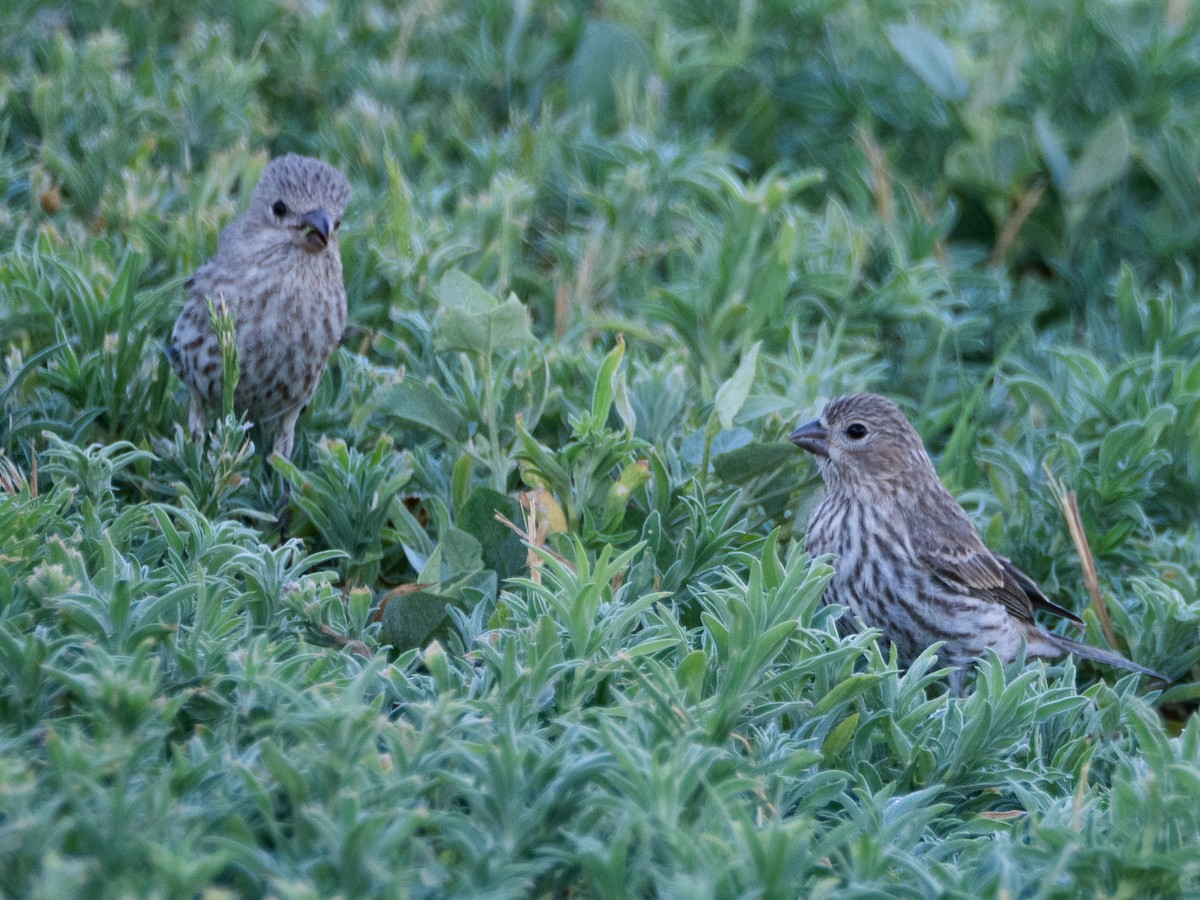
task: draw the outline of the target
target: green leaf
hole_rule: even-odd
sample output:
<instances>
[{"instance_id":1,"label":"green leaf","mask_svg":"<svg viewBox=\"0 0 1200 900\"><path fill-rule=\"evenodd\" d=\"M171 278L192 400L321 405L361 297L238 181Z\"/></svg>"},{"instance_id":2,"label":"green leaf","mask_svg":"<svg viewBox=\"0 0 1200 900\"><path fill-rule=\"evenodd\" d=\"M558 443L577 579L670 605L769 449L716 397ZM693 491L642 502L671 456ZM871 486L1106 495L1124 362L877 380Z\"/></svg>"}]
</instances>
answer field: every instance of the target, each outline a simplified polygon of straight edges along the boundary
<instances>
[{"instance_id":1,"label":"green leaf","mask_svg":"<svg viewBox=\"0 0 1200 900\"><path fill-rule=\"evenodd\" d=\"M613 386L614 402L619 419L630 434L635 433L637 428L637 415L632 403L625 372L617 372Z\"/></svg>"},{"instance_id":2,"label":"green leaf","mask_svg":"<svg viewBox=\"0 0 1200 900\"><path fill-rule=\"evenodd\" d=\"M645 460L635 460L624 467L616 481L612 485L606 498L601 518L606 527L618 527L634 493L646 484L650 478L649 463Z\"/></svg>"},{"instance_id":3,"label":"green leaf","mask_svg":"<svg viewBox=\"0 0 1200 900\"><path fill-rule=\"evenodd\" d=\"M350 591L347 603L347 611L350 627L355 634L361 633L367 624L372 600L372 594L370 590L363 588L357 588Z\"/></svg>"},{"instance_id":4,"label":"green leaf","mask_svg":"<svg viewBox=\"0 0 1200 900\"><path fill-rule=\"evenodd\" d=\"M598 127L605 130L617 124L617 92L632 81L636 84L642 82L651 69L650 53L644 42L624 25L605 21L592 21L585 26L583 35L578 44L567 74L568 101L572 107L587 107L591 109Z\"/></svg>"},{"instance_id":5,"label":"green leaf","mask_svg":"<svg viewBox=\"0 0 1200 900\"><path fill-rule=\"evenodd\" d=\"M693 464L701 462L707 441L710 454L713 457L731 452L752 443L753 435L749 430L739 427L729 430L721 430L718 421L710 417L711 431L698 430L685 437L681 447L683 458Z\"/></svg>"},{"instance_id":6,"label":"green leaf","mask_svg":"<svg viewBox=\"0 0 1200 900\"><path fill-rule=\"evenodd\" d=\"M1072 167L1063 187L1063 192L1068 199L1077 200L1085 199L1110 187L1123 177L1130 164L1132 153L1132 146L1129 128L1123 116L1117 115L1111 117L1094 131L1081 156Z\"/></svg>"},{"instance_id":7,"label":"green leaf","mask_svg":"<svg viewBox=\"0 0 1200 900\"><path fill-rule=\"evenodd\" d=\"M968 84L958 67L952 48L937 35L918 25L887 25L885 29L889 41L904 61L935 94L945 100L960 100L968 94Z\"/></svg>"},{"instance_id":8,"label":"green leaf","mask_svg":"<svg viewBox=\"0 0 1200 900\"><path fill-rule=\"evenodd\" d=\"M729 649L729 635L728 631L718 618L708 611L703 611L701 615L701 620L709 632L720 656L727 656Z\"/></svg>"},{"instance_id":9,"label":"green leaf","mask_svg":"<svg viewBox=\"0 0 1200 900\"><path fill-rule=\"evenodd\" d=\"M387 604L380 619L380 640L400 650L424 646L447 620L447 605L451 602L449 598L432 592L417 591L393 597Z\"/></svg>"},{"instance_id":10,"label":"green leaf","mask_svg":"<svg viewBox=\"0 0 1200 900\"><path fill-rule=\"evenodd\" d=\"M1070 160L1045 110L1038 110L1033 119L1034 134L1036 142L1056 188L1063 192L1071 170Z\"/></svg>"},{"instance_id":11,"label":"green leaf","mask_svg":"<svg viewBox=\"0 0 1200 900\"><path fill-rule=\"evenodd\" d=\"M440 537L439 545L442 550L442 561L445 568L445 575L441 580L457 580L482 568L482 547L480 541L464 530L452 527L446 530Z\"/></svg>"},{"instance_id":12,"label":"green leaf","mask_svg":"<svg viewBox=\"0 0 1200 900\"><path fill-rule=\"evenodd\" d=\"M705 671L707 664L707 653L701 649L696 649L687 654L679 665L676 673L679 684L684 688L686 699L689 704L698 703L702 696Z\"/></svg>"},{"instance_id":13,"label":"green leaf","mask_svg":"<svg viewBox=\"0 0 1200 900\"><path fill-rule=\"evenodd\" d=\"M522 419L517 419L518 438L521 444L522 476L526 483L532 486L544 486L557 497L568 497L571 487L571 476L560 464L551 451L539 443L525 428Z\"/></svg>"},{"instance_id":14,"label":"green leaf","mask_svg":"<svg viewBox=\"0 0 1200 900\"><path fill-rule=\"evenodd\" d=\"M435 288L435 295L443 307L456 309L471 313L482 313L492 310L498 305L498 301L477 282L461 270L455 269L446 273Z\"/></svg>"},{"instance_id":15,"label":"green leaf","mask_svg":"<svg viewBox=\"0 0 1200 900\"><path fill-rule=\"evenodd\" d=\"M715 397L714 410L724 430L732 430L734 418L743 406L753 383L761 341L755 343L743 357L738 367L730 378L720 386Z\"/></svg>"},{"instance_id":16,"label":"green leaf","mask_svg":"<svg viewBox=\"0 0 1200 900\"><path fill-rule=\"evenodd\" d=\"M617 344L606 356L598 373L592 399L592 415L595 422L599 425L603 425L607 420L613 399L616 376L625 352L625 344L623 338L618 336Z\"/></svg>"},{"instance_id":17,"label":"green leaf","mask_svg":"<svg viewBox=\"0 0 1200 900\"><path fill-rule=\"evenodd\" d=\"M802 457L794 446L779 442L768 443L755 441L732 450L718 454L713 459L714 470L720 479L733 484L742 484L756 477L769 473L786 465L798 462Z\"/></svg>"},{"instance_id":18,"label":"green leaf","mask_svg":"<svg viewBox=\"0 0 1200 900\"><path fill-rule=\"evenodd\" d=\"M534 342L527 310L513 294L503 302L498 302L475 281L460 271L454 270L445 275L439 283L436 293L443 306L443 313L434 348L440 351L465 351L488 357L499 350L516 349Z\"/></svg>"},{"instance_id":19,"label":"green leaf","mask_svg":"<svg viewBox=\"0 0 1200 900\"><path fill-rule=\"evenodd\" d=\"M826 760L843 752L849 745L857 728L860 716L859 712L853 712L829 732L822 744L821 753Z\"/></svg>"},{"instance_id":20,"label":"green leaf","mask_svg":"<svg viewBox=\"0 0 1200 900\"><path fill-rule=\"evenodd\" d=\"M839 683L824 696L816 705L813 711L814 715L823 715L831 711L841 704L846 703L870 689L881 677L875 673L858 673L850 676Z\"/></svg>"},{"instance_id":21,"label":"green leaf","mask_svg":"<svg viewBox=\"0 0 1200 900\"><path fill-rule=\"evenodd\" d=\"M461 511L468 500L471 492L472 474L474 470L474 458L468 453L462 453L455 462L452 470L451 485L451 495L455 509Z\"/></svg>"},{"instance_id":22,"label":"green leaf","mask_svg":"<svg viewBox=\"0 0 1200 900\"><path fill-rule=\"evenodd\" d=\"M415 379L407 379L386 387L372 395L370 403L364 404L354 412L351 422L351 429L360 429L376 410L386 418L406 422L434 433L449 443L462 441L466 434L466 421L446 397L433 387Z\"/></svg>"},{"instance_id":23,"label":"green leaf","mask_svg":"<svg viewBox=\"0 0 1200 900\"><path fill-rule=\"evenodd\" d=\"M515 499L486 487L479 487L474 490L458 515L457 525L479 542L483 565L494 571L501 582L524 571L526 563L526 550L520 538L508 527L496 519L497 512L514 522L519 521L520 507Z\"/></svg>"},{"instance_id":24,"label":"green leaf","mask_svg":"<svg viewBox=\"0 0 1200 900\"><path fill-rule=\"evenodd\" d=\"M302 803L309 797L308 785L302 773L294 766L286 753L269 737L258 743L258 751L264 767L276 780L284 793L291 802Z\"/></svg>"}]
</instances>

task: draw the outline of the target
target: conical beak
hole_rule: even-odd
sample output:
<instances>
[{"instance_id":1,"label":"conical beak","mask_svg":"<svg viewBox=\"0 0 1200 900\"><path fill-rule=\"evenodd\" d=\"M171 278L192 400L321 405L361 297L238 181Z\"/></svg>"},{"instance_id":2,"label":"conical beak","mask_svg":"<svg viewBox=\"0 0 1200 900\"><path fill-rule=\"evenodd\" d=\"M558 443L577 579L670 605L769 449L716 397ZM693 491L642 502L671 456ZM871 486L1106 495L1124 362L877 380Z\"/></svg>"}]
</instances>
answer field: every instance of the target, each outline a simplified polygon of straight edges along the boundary
<instances>
[{"instance_id":1,"label":"conical beak","mask_svg":"<svg viewBox=\"0 0 1200 900\"><path fill-rule=\"evenodd\" d=\"M797 428L789 437L790 441L802 449L817 456L828 457L828 433L819 420L813 420Z\"/></svg>"},{"instance_id":2,"label":"conical beak","mask_svg":"<svg viewBox=\"0 0 1200 900\"><path fill-rule=\"evenodd\" d=\"M333 228L330 216L323 208L318 208L307 213L301 220L301 229L306 241L311 249L318 250L327 246Z\"/></svg>"}]
</instances>

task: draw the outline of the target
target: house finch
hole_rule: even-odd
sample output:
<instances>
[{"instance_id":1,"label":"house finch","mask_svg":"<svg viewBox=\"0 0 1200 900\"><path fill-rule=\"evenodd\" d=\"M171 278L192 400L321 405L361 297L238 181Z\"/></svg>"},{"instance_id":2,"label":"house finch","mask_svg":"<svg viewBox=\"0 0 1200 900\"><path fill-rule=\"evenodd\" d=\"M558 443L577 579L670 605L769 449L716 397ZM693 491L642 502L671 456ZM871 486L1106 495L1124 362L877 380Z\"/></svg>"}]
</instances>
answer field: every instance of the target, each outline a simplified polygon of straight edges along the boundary
<instances>
[{"instance_id":1,"label":"house finch","mask_svg":"<svg viewBox=\"0 0 1200 900\"><path fill-rule=\"evenodd\" d=\"M1005 663L1016 658L1024 641L1028 657L1058 657L1067 652L1163 679L1160 675L1120 656L1038 628L1034 620L1034 609L1046 610L1082 625L1081 619L1047 599L1031 578L983 544L964 511L940 481L919 436L898 407L883 396L866 393L837 398L826 405L820 418L796 428L789 440L814 456L828 491L809 519L806 547L811 554L836 554L835 573L824 595L824 602L840 604L895 645L901 663L907 665L934 642L944 641L939 658L956 667L951 688L960 693L965 668L992 648Z\"/></svg>"},{"instance_id":2,"label":"house finch","mask_svg":"<svg viewBox=\"0 0 1200 900\"><path fill-rule=\"evenodd\" d=\"M274 453L290 457L297 418L314 391L330 357L342 339L347 309L337 234L351 190L342 172L316 159L289 154L270 162L254 191L247 211L221 232L217 251L186 284L188 296L167 347L171 365L190 391L188 425L193 441L204 432L206 406L220 406L224 384L221 350L209 318L208 299L219 309L224 305L234 316L239 375L234 398L235 408L260 424L275 425Z\"/></svg>"}]
</instances>

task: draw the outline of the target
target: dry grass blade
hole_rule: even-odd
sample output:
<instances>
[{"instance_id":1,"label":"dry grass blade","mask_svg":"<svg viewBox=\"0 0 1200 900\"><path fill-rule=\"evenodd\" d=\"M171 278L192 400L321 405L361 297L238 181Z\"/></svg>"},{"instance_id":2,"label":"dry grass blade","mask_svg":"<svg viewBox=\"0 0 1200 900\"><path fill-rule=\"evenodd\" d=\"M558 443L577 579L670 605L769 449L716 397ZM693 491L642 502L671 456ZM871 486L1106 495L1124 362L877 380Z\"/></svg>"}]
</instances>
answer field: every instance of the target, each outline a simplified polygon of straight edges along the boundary
<instances>
[{"instance_id":1,"label":"dry grass blade","mask_svg":"<svg viewBox=\"0 0 1200 900\"><path fill-rule=\"evenodd\" d=\"M1048 467L1043 466L1049 482L1066 520L1071 537L1079 557L1085 583L1091 597L1093 607L1109 645L1114 648L1119 647L1107 608L1101 592L1094 557L1088 543L1081 519L1075 492L1067 490L1063 484L1053 476Z\"/></svg>"},{"instance_id":2,"label":"dry grass blade","mask_svg":"<svg viewBox=\"0 0 1200 900\"><path fill-rule=\"evenodd\" d=\"M1082 814L1084 802L1087 792L1088 781L1090 770L1090 761L1085 761L1081 766L1078 783L1074 794L1072 808L1072 826L1077 833L1082 830Z\"/></svg>"},{"instance_id":3,"label":"dry grass blade","mask_svg":"<svg viewBox=\"0 0 1200 900\"><path fill-rule=\"evenodd\" d=\"M1001 265L1007 256L1022 226L1039 204L1046 190L1046 183L1039 180L1022 194L1020 201L1006 221L988 259L988 265L993 267Z\"/></svg>"},{"instance_id":4,"label":"dry grass blade","mask_svg":"<svg viewBox=\"0 0 1200 900\"><path fill-rule=\"evenodd\" d=\"M856 130L854 138L856 144L865 155L871 167L871 179L877 214L884 224L890 226L895 224L895 204L892 186L892 178L886 157L882 148L866 128L861 127Z\"/></svg>"},{"instance_id":5,"label":"dry grass blade","mask_svg":"<svg viewBox=\"0 0 1200 900\"><path fill-rule=\"evenodd\" d=\"M576 566L546 545L546 539L551 529L551 521L541 513L542 505L536 491L521 493L519 500L525 521L525 527L519 526L502 514L497 512L495 518L519 536L528 545L527 562L531 579L536 585L541 583L540 568L543 562L537 550L543 550L555 559L574 570Z\"/></svg>"},{"instance_id":6,"label":"dry grass blade","mask_svg":"<svg viewBox=\"0 0 1200 900\"><path fill-rule=\"evenodd\" d=\"M327 625L321 624L318 630L321 635L340 648L347 648L350 652L363 658L369 659L373 658L373 652L363 641L346 637Z\"/></svg>"},{"instance_id":7,"label":"dry grass blade","mask_svg":"<svg viewBox=\"0 0 1200 900\"><path fill-rule=\"evenodd\" d=\"M420 592L434 587L434 583L410 583L400 585L386 592L380 599L375 610L372 615L372 621L380 621L389 602L397 597Z\"/></svg>"},{"instance_id":8,"label":"dry grass blade","mask_svg":"<svg viewBox=\"0 0 1200 900\"><path fill-rule=\"evenodd\" d=\"M1025 810L1007 810L1003 811L986 811L979 813L979 817L985 819L995 821L1009 821L1018 819L1028 814Z\"/></svg>"}]
</instances>

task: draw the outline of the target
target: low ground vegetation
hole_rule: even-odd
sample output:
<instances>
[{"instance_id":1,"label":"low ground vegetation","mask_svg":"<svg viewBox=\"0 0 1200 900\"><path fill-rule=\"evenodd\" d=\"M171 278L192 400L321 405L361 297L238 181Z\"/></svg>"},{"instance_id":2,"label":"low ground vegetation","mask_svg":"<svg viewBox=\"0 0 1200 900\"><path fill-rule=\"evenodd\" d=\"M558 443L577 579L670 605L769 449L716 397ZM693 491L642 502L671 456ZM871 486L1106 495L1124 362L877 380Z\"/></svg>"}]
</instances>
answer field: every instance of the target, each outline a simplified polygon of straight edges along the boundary
<instances>
[{"instance_id":1,"label":"low ground vegetation","mask_svg":"<svg viewBox=\"0 0 1200 900\"><path fill-rule=\"evenodd\" d=\"M0 869L5 895L682 896L1176 896L1200 893L1200 540L1200 180L1200 21L1192 4L927 2L509 4L502 2L125 4L12 1L0 15ZM830 569L799 549L820 479L784 436L833 395L879 389L904 405L984 537L1088 622L1086 637L1172 676L1168 690L1084 663L1003 667L988 659L963 698L950 698L933 656L902 672L870 633L844 637L819 595ZM185 394L161 353L189 274L208 256L271 154L304 151L342 167L355 187L342 238L352 329L303 418L292 462L264 458L262 434L217 418L204 445L184 437ZM1072 494L1099 580L1093 601L1064 512Z\"/></svg>"}]
</instances>

